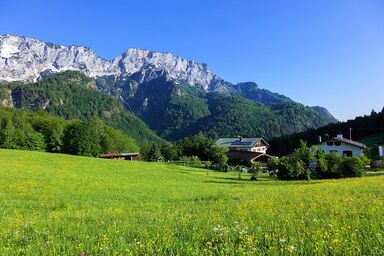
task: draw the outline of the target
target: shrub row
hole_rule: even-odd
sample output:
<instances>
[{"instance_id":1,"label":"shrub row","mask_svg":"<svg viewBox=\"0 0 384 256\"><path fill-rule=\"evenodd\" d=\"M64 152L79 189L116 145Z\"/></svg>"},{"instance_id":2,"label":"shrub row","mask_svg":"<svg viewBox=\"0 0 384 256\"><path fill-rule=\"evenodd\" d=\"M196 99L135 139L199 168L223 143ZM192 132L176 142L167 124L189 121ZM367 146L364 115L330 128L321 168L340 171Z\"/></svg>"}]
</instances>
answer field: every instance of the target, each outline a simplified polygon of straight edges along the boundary
<instances>
[{"instance_id":1,"label":"shrub row","mask_svg":"<svg viewBox=\"0 0 384 256\"><path fill-rule=\"evenodd\" d=\"M352 157L342 156L335 152L333 152L326 154L320 149L313 147L308 148L302 140L300 146L292 155L280 158L271 158L268 164L268 169L276 174L279 179L286 180L327 179L332 178L355 177L360 177L364 174L366 165L369 164L369 160L364 156L356 156Z\"/></svg>"}]
</instances>

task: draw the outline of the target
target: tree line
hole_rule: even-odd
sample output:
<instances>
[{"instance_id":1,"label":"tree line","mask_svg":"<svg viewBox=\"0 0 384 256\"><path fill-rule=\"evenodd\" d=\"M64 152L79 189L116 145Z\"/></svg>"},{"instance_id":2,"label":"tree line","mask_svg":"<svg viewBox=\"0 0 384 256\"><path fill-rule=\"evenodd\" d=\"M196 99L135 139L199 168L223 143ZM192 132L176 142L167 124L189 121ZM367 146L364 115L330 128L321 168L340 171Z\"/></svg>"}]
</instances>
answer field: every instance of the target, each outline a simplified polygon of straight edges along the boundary
<instances>
[{"instance_id":1,"label":"tree line","mask_svg":"<svg viewBox=\"0 0 384 256\"><path fill-rule=\"evenodd\" d=\"M226 148L215 146L215 140L205 135L200 131L197 135L189 136L175 142L160 145L153 143L143 144L141 148L141 159L148 161L158 161L159 159L163 161L175 161L180 160L184 162L189 162L194 166L203 165L209 168L213 163L220 169L226 169L228 158L226 154L229 149Z\"/></svg>"},{"instance_id":2,"label":"tree line","mask_svg":"<svg viewBox=\"0 0 384 256\"><path fill-rule=\"evenodd\" d=\"M102 153L129 152L136 152L140 149L135 140L131 138L119 131L108 126L98 118L94 118L88 122L77 120L66 120L52 115L43 111L31 112L7 108L0 108L0 148L41 151L56 153L62 153L86 156L97 156Z\"/></svg>"},{"instance_id":3,"label":"tree line","mask_svg":"<svg viewBox=\"0 0 384 256\"><path fill-rule=\"evenodd\" d=\"M342 178L349 177L361 177L365 172L365 167L371 162L366 156L356 156L352 157L342 156L336 152L332 152L327 154L322 150L316 147L317 146L308 147L306 143L301 140L300 145L291 155L280 158L274 157L268 161L268 169L270 173L276 174L279 179L286 180L299 180L322 179Z\"/></svg>"},{"instance_id":4,"label":"tree line","mask_svg":"<svg viewBox=\"0 0 384 256\"><path fill-rule=\"evenodd\" d=\"M268 152L273 155L282 156L287 155L293 152L295 148L299 147L300 140L306 141L310 145L314 145L319 143L319 136L323 137L327 134L330 137L334 137L338 134L342 133L345 138L349 138L349 129L352 128L352 140L359 140L364 138L373 134L382 134L384 139L384 107L381 112L376 112L372 109L371 115L360 117L344 122L335 123L324 126L317 129L312 129L302 132L273 138L269 140L270 147Z\"/></svg>"}]
</instances>

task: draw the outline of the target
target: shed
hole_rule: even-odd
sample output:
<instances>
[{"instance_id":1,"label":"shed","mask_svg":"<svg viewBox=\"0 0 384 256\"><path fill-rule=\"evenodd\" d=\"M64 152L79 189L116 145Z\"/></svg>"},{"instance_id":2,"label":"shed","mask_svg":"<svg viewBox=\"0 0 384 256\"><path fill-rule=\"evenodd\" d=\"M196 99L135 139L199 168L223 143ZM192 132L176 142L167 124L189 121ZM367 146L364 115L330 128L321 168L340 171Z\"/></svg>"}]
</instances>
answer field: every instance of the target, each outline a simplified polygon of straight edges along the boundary
<instances>
[{"instance_id":1,"label":"shed","mask_svg":"<svg viewBox=\"0 0 384 256\"><path fill-rule=\"evenodd\" d=\"M140 153L136 153L137 152L133 153L118 153L106 154L102 154L99 156L100 158L109 159L122 160L139 161L140 159Z\"/></svg>"}]
</instances>

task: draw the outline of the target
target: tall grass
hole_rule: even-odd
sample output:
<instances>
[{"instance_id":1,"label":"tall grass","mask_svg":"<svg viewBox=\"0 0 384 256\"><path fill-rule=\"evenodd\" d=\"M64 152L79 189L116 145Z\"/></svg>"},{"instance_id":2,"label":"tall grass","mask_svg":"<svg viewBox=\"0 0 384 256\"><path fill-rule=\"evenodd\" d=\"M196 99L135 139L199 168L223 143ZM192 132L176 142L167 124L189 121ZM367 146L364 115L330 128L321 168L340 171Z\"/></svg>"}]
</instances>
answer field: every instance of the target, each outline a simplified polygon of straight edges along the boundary
<instances>
[{"instance_id":1,"label":"tall grass","mask_svg":"<svg viewBox=\"0 0 384 256\"><path fill-rule=\"evenodd\" d=\"M384 176L305 182L284 182L264 177L255 182L249 180L250 176L243 174L240 181L237 174L209 172L182 166L165 164L107 160L32 152L0 150L0 255L203 255L232 254L243 255L298 255L330 255L384 255Z\"/></svg>"}]
</instances>

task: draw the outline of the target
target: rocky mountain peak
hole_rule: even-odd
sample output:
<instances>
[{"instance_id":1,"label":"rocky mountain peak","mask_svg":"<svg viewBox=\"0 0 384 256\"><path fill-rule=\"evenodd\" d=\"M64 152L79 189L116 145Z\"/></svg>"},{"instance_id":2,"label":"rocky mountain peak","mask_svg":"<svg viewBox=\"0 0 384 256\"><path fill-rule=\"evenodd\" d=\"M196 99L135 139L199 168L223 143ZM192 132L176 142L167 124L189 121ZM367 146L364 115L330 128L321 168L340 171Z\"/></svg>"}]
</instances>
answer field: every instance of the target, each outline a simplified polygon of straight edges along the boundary
<instances>
[{"instance_id":1,"label":"rocky mountain peak","mask_svg":"<svg viewBox=\"0 0 384 256\"><path fill-rule=\"evenodd\" d=\"M153 67L156 69L162 69L167 73L168 77L176 82L189 84L193 86L197 86L207 91L224 86L224 88L226 83L209 69L208 65L199 63L195 61L184 59L166 52L159 52L134 48L130 48L121 55L112 60L108 61L100 57L89 47L72 45L67 47L45 42L39 40L13 35L0 35L0 80L7 81L35 81L42 77L42 74L62 72L68 70L73 70L82 72L88 76L93 77L99 77L112 75L118 77L122 76L126 77L141 71L149 67Z\"/></svg>"}]
</instances>

